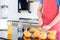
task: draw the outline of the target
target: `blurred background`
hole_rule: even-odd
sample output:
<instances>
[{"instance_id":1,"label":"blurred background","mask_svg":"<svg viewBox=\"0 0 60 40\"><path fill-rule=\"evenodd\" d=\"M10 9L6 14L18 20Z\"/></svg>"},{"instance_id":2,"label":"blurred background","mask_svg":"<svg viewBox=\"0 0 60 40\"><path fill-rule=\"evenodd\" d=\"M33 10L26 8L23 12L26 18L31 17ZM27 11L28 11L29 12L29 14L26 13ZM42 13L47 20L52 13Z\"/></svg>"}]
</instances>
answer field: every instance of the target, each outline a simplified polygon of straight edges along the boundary
<instances>
[{"instance_id":1,"label":"blurred background","mask_svg":"<svg viewBox=\"0 0 60 40\"><path fill-rule=\"evenodd\" d=\"M0 0L0 40L46 40L47 38L52 40L56 40L56 30L51 30L47 31L43 30L39 25L38 27L38 21L37 12L37 8L40 3L40 0Z\"/></svg>"}]
</instances>

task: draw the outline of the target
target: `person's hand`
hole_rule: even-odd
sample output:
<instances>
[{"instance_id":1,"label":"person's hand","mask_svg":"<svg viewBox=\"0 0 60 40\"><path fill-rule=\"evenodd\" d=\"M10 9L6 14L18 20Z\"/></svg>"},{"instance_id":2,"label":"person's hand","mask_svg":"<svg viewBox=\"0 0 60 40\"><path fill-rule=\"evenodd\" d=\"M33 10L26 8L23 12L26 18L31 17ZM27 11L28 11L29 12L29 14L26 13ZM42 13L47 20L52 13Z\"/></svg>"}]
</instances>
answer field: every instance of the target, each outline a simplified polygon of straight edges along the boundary
<instances>
[{"instance_id":1,"label":"person's hand","mask_svg":"<svg viewBox=\"0 0 60 40\"><path fill-rule=\"evenodd\" d=\"M43 30L47 30L46 31L50 29L52 27L49 25L44 25L43 28Z\"/></svg>"},{"instance_id":2,"label":"person's hand","mask_svg":"<svg viewBox=\"0 0 60 40\"><path fill-rule=\"evenodd\" d=\"M38 21L38 26L42 26L43 25L43 21L41 17Z\"/></svg>"}]
</instances>

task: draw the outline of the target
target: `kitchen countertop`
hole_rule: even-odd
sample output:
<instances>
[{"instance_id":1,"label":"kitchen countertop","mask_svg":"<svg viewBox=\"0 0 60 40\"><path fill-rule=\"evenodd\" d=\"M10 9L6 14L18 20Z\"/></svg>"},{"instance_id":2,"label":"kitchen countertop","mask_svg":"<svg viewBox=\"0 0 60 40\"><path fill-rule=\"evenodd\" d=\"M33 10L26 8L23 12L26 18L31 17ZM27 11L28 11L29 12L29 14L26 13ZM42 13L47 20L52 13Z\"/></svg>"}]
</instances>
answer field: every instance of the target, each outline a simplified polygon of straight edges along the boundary
<instances>
[{"instance_id":1,"label":"kitchen countertop","mask_svg":"<svg viewBox=\"0 0 60 40\"><path fill-rule=\"evenodd\" d=\"M8 22L18 22L29 23L34 24L38 24L38 21L36 20L8 20Z\"/></svg>"},{"instance_id":2,"label":"kitchen countertop","mask_svg":"<svg viewBox=\"0 0 60 40\"><path fill-rule=\"evenodd\" d=\"M33 20L8 20L8 18L6 22L20 22L25 23L34 24L38 24L38 21L36 20L31 19ZM8 33L6 28L6 31L0 29L0 38L6 38L7 39L8 34L7 36Z\"/></svg>"},{"instance_id":3,"label":"kitchen countertop","mask_svg":"<svg viewBox=\"0 0 60 40\"><path fill-rule=\"evenodd\" d=\"M0 31L0 38L6 38L7 40L8 32L9 31Z\"/></svg>"}]
</instances>

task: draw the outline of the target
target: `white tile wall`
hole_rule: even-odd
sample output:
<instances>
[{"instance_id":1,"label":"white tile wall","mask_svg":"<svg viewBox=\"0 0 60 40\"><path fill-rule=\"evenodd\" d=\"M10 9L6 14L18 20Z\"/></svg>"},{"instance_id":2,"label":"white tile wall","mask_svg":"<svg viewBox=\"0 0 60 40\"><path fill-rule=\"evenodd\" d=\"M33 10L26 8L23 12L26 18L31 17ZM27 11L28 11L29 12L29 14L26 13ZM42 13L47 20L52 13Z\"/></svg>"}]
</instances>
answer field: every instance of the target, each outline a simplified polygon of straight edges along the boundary
<instances>
[{"instance_id":1,"label":"white tile wall","mask_svg":"<svg viewBox=\"0 0 60 40\"><path fill-rule=\"evenodd\" d=\"M0 19L0 29L8 29L7 23L7 19Z\"/></svg>"},{"instance_id":2,"label":"white tile wall","mask_svg":"<svg viewBox=\"0 0 60 40\"><path fill-rule=\"evenodd\" d=\"M8 8L4 7L6 8L2 8L1 11L1 13L0 13L2 17L7 17L8 12ZM8 6L8 0L1 0L1 4L0 2L1 6L4 5Z\"/></svg>"},{"instance_id":3,"label":"white tile wall","mask_svg":"<svg viewBox=\"0 0 60 40\"><path fill-rule=\"evenodd\" d=\"M1 0L1 5L8 5L9 8L7 10L6 8L2 10L2 17L7 17L9 19L19 19L20 17L25 18L38 18L37 15L37 7L39 3L39 1L36 2L36 1L32 3L31 4L30 9L32 13L31 14L27 12L24 12L18 13L18 0Z\"/></svg>"},{"instance_id":4,"label":"white tile wall","mask_svg":"<svg viewBox=\"0 0 60 40\"><path fill-rule=\"evenodd\" d=\"M30 10L33 12L31 14L27 12L24 12L18 13L18 1L16 0L9 0L9 8L8 12L9 10L8 17L10 19L19 19L20 17L25 18L37 18L37 5L38 7L39 2L35 2L31 3Z\"/></svg>"}]
</instances>

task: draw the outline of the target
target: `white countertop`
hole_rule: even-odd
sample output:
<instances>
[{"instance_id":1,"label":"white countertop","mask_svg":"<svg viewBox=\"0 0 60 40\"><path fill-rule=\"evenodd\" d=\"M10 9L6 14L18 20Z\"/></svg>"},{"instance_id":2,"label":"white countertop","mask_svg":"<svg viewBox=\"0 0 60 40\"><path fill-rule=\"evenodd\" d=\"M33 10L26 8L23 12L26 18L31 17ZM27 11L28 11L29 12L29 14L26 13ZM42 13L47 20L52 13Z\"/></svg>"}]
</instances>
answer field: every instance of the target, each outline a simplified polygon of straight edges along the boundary
<instances>
[{"instance_id":1,"label":"white countertop","mask_svg":"<svg viewBox=\"0 0 60 40\"><path fill-rule=\"evenodd\" d=\"M7 22L9 20L5 19L0 19L0 37L3 38L7 38L7 36L8 32L6 30L8 29Z\"/></svg>"},{"instance_id":2,"label":"white countertop","mask_svg":"<svg viewBox=\"0 0 60 40\"><path fill-rule=\"evenodd\" d=\"M8 32L6 31L0 31L0 37L2 38L6 38L7 40Z\"/></svg>"}]
</instances>

